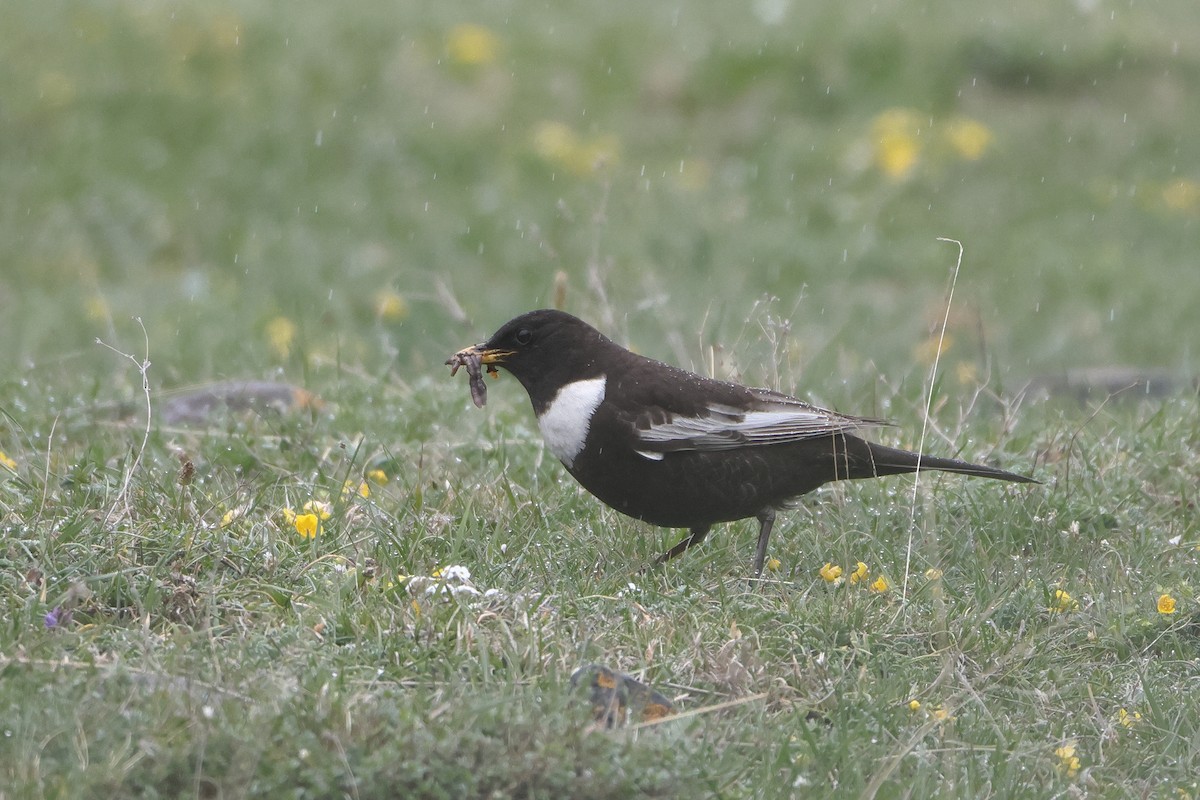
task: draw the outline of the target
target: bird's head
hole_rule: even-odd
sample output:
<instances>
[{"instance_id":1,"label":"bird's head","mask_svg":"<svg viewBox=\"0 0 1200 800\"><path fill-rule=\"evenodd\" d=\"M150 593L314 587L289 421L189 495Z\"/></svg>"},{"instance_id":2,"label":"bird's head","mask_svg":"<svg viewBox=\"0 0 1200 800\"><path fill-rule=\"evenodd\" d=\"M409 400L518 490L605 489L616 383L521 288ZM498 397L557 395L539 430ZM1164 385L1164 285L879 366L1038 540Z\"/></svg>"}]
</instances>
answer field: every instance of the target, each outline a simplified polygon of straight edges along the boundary
<instances>
[{"instance_id":1,"label":"bird's head","mask_svg":"<svg viewBox=\"0 0 1200 800\"><path fill-rule=\"evenodd\" d=\"M549 399L557 388L567 383L596 376L595 356L605 348L616 346L590 325L567 313L550 309L543 309L523 314L504 324L487 341L462 349L450 360L464 363L476 357L490 372L499 366L516 377L530 395L535 404Z\"/></svg>"}]
</instances>

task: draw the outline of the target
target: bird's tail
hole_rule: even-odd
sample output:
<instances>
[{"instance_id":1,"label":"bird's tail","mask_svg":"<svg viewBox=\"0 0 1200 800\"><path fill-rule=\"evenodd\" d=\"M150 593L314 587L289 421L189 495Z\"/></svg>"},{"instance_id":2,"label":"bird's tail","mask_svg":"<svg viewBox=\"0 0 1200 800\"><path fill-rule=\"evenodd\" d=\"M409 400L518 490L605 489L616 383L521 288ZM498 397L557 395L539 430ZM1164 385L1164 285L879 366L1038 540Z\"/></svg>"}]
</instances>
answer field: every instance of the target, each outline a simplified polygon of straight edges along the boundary
<instances>
[{"instance_id":1,"label":"bird's tail","mask_svg":"<svg viewBox=\"0 0 1200 800\"><path fill-rule=\"evenodd\" d=\"M1021 483L1038 483L1033 478L993 467L976 464L957 459L930 456L874 443L868 442L869 459L875 475L886 475L908 473L927 470L934 470Z\"/></svg>"}]
</instances>

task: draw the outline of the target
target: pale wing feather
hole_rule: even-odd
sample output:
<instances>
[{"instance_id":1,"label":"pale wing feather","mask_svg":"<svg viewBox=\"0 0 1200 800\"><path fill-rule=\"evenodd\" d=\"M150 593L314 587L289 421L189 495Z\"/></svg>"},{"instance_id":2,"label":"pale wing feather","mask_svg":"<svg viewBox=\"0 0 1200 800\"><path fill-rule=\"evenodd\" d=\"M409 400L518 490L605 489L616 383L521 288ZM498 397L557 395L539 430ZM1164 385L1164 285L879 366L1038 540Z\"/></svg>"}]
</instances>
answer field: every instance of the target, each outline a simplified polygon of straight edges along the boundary
<instances>
[{"instance_id":1,"label":"pale wing feather","mask_svg":"<svg viewBox=\"0 0 1200 800\"><path fill-rule=\"evenodd\" d=\"M653 452L670 452L684 450L724 450L784 443L848 432L870 425L883 424L879 421L843 415L821 409L786 396L770 394L764 397L758 410L745 412L723 404L710 404L705 415L696 417L674 416L664 421L637 430L638 439L647 447L638 450L648 457Z\"/></svg>"}]
</instances>

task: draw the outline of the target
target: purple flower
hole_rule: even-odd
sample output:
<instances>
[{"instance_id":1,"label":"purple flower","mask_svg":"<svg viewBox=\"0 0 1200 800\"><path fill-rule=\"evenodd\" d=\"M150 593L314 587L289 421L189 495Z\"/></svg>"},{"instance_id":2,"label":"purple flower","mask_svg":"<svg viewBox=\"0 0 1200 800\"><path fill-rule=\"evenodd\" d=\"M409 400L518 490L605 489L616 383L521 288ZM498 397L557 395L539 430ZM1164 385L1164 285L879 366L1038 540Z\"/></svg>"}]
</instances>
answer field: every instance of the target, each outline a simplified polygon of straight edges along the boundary
<instances>
[{"instance_id":1,"label":"purple flower","mask_svg":"<svg viewBox=\"0 0 1200 800\"><path fill-rule=\"evenodd\" d=\"M46 629L53 630L66 625L70 623L72 619L72 609L63 609L57 606L45 615L44 622Z\"/></svg>"}]
</instances>

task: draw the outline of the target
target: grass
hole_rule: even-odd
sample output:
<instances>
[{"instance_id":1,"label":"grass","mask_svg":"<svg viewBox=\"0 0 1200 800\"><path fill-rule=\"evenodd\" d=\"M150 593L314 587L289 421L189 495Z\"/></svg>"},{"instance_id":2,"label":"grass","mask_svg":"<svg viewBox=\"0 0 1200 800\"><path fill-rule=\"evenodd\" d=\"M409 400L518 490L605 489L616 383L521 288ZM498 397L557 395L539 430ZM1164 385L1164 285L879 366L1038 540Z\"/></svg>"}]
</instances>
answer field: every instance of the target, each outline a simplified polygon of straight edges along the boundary
<instances>
[{"instance_id":1,"label":"grass","mask_svg":"<svg viewBox=\"0 0 1200 800\"><path fill-rule=\"evenodd\" d=\"M694 4L674 11L635 4L394 4L158 3L117 0L17 6L2 29L0 277L0 449L13 464L0 469L0 796L397 797L1196 796L1198 767L1197 399L1194 393L1140 401L1021 396L1027 380L1073 368L1119 364L1196 375L1200 154L1193 145L1200 17L1190 3L1063 5L935 2L847 14L840 3ZM936 381L926 449L1032 471L1044 485L1030 488L931 475L826 488L777 522L768 581L748 581L755 524L725 525L687 557L643 576L637 571L678 537L601 508L546 455L520 387L501 377L481 413L440 362L522 310L559 301L643 353L898 423L879 436L916 446L955 247L936 237L958 238L966 247ZM588 661L638 674L677 701L681 716L653 725L596 731L567 678ZM167 421L165 402L220 380L282 379L320 396L320 408L211 416L200 426ZM483 597L416 592L410 579L465 564ZM314 500L330 504L317 537L303 538L283 513ZM138 367L148 347L149 415ZM817 574L826 562L845 569L836 585ZM860 560L871 580L846 578Z\"/></svg>"}]
</instances>

